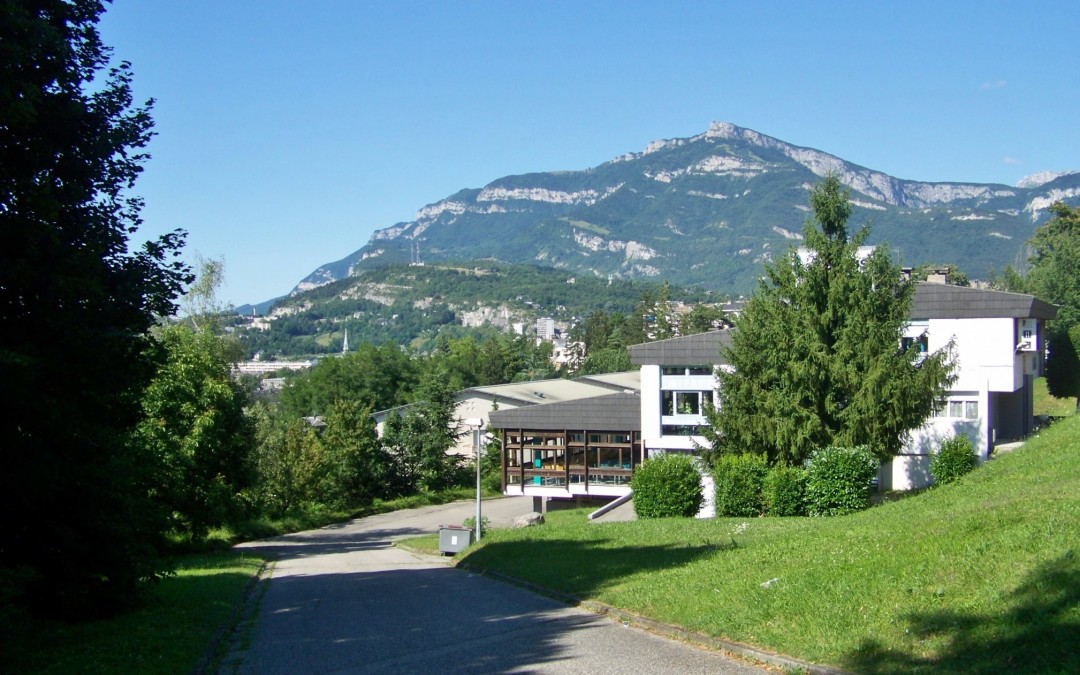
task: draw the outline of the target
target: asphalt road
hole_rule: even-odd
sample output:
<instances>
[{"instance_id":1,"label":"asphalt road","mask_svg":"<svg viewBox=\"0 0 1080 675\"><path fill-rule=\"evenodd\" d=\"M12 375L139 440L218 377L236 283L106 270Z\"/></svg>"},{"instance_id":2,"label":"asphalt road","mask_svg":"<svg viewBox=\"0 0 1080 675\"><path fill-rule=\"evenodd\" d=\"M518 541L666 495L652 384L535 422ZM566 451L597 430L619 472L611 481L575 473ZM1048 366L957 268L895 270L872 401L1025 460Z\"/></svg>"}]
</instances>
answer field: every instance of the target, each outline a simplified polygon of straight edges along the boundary
<instances>
[{"instance_id":1,"label":"asphalt road","mask_svg":"<svg viewBox=\"0 0 1080 675\"><path fill-rule=\"evenodd\" d=\"M440 524L457 524L474 513L474 504L460 503L380 515L322 529L241 545L277 557L248 640L241 634L221 668L223 672L268 674L281 673L575 673L598 675L606 673L760 673L766 671L714 653L625 626L609 618L573 608L522 589L450 567L446 559L407 552L392 546L393 540L437 531ZM484 502L484 513L494 527L505 526L513 517L531 511L530 499L516 498Z\"/></svg>"}]
</instances>

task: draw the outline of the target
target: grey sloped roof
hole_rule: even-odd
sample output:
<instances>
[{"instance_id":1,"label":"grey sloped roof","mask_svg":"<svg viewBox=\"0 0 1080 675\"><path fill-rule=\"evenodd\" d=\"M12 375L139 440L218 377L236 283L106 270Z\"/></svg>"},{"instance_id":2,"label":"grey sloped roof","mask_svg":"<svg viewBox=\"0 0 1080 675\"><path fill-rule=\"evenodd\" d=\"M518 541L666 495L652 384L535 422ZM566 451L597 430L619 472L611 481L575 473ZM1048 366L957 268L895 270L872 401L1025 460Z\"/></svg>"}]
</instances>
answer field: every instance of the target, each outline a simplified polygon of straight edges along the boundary
<instances>
[{"instance_id":1,"label":"grey sloped roof","mask_svg":"<svg viewBox=\"0 0 1080 675\"><path fill-rule=\"evenodd\" d=\"M582 383L605 387L618 392L630 390L636 391L640 390L640 369L636 369L631 371L619 373L610 373L582 376L573 379L574 382Z\"/></svg>"},{"instance_id":2,"label":"grey sloped roof","mask_svg":"<svg viewBox=\"0 0 1080 675\"><path fill-rule=\"evenodd\" d=\"M641 400L637 394L617 393L563 402L550 403L528 406L522 408L492 411L489 415L490 426L498 429L559 430L630 431L641 431Z\"/></svg>"},{"instance_id":3,"label":"grey sloped roof","mask_svg":"<svg viewBox=\"0 0 1080 675\"><path fill-rule=\"evenodd\" d=\"M720 351L722 346L730 345L731 330L720 330L635 345L628 347L631 362L637 365L720 365L726 363L721 357Z\"/></svg>"},{"instance_id":4,"label":"grey sloped roof","mask_svg":"<svg viewBox=\"0 0 1080 675\"><path fill-rule=\"evenodd\" d=\"M1031 295L955 286L935 283L918 282L910 316L915 319L1016 318L1054 319L1058 310L1056 306L1038 299Z\"/></svg>"}]
</instances>

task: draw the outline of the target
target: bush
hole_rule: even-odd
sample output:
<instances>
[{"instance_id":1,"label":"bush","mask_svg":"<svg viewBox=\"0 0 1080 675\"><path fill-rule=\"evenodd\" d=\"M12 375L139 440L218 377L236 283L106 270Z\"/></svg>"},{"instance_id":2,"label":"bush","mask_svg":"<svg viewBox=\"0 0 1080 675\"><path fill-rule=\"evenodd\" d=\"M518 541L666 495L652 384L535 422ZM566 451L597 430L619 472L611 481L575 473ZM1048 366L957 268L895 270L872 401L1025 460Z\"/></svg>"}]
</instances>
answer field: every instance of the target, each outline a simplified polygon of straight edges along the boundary
<instances>
[{"instance_id":1,"label":"bush","mask_svg":"<svg viewBox=\"0 0 1080 675\"><path fill-rule=\"evenodd\" d=\"M766 456L752 454L732 455L720 455L715 464L713 470L716 494L716 512L718 516L735 517L757 517L763 512L762 490L768 469Z\"/></svg>"},{"instance_id":2,"label":"bush","mask_svg":"<svg viewBox=\"0 0 1080 675\"><path fill-rule=\"evenodd\" d=\"M655 518L681 516L691 517L697 514L703 502L700 473L689 456L678 454L661 454L645 461L635 472L632 479L633 500L635 512L640 518Z\"/></svg>"},{"instance_id":3,"label":"bush","mask_svg":"<svg viewBox=\"0 0 1080 675\"><path fill-rule=\"evenodd\" d=\"M935 484L945 484L953 481L974 469L977 462L973 443L966 435L957 435L944 441L938 451L932 458L930 464L930 472Z\"/></svg>"},{"instance_id":4,"label":"bush","mask_svg":"<svg viewBox=\"0 0 1080 675\"><path fill-rule=\"evenodd\" d=\"M848 447L831 447L815 450L808 463L806 492L808 513L813 516L826 516L841 515L865 509L869 506L872 482L878 468L878 461L866 446Z\"/></svg>"},{"instance_id":5,"label":"bush","mask_svg":"<svg viewBox=\"0 0 1080 675\"><path fill-rule=\"evenodd\" d=\"M468 517L462 522L462 526L473 532L475 537L476 527L476 520L475 516ZM483 538L489 531L490 521L487 516L481 516L480 533Z\"/></svg>"},{"instance_id":6,"label":"bush","mask_svg":"<svg viewBox=\"0 0 1080 675\"><path fill-rule=\"evenodd\" d=\"M770 468L763 485L762 497L765 515L782 517L791 516L801 516L806 514L805 497L807 474L804 468L781 465L777 465Z\"/></svg>"}]
</instances>

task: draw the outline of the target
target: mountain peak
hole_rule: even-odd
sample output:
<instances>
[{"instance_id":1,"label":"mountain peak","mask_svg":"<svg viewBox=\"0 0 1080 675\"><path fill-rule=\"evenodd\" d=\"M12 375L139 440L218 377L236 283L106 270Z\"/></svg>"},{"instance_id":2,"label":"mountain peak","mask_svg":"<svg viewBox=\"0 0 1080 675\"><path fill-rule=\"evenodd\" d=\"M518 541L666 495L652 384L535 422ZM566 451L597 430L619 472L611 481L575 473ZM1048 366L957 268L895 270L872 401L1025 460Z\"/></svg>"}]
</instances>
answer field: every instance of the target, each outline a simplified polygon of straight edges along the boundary
<instances>
[{"instance_id":1,"label":"mountain peak","mask_svg":"<svg viewBox=\"0 0 1080 675\"><path fill-rule=\"evenodd\" d=\"M1049 171L1041 171L1021 178L1017 183L1017 188L1034 188L1039 187L1059 178L1071 174L1080 173L1076 171L1063 171L1059 172Z\"/></svg>"},{"instance_id":2,"label":"mountain peak","mask_svg":"<svg viewBox=\"0 0 1080 675\"><path fill-rule=\"evenodd\" d=\"M712 121L706 131L695 136L653 141L643 151L629 153L587 170L504 176L479 189L462 190L418 211L416 220L377 231L367 245L341 260L324 265L301 282L301 288L318 285L368 269L417 259L418 250L426 262L490 259L511 263L528 263L610 278L664 278L675 284L728 292L746 292L761 274L761 265L787 249L807 218L807 190L831 171L850 189L855 221L873 216L872 243L886 242L907 265L954 262L972 277L983 277L1013 261L1054 200L1080 200L1080 177L1046 172L1025 179L1020 187L975 183L930 183L896 178L814 148L797 146L726 121Z\"/></svg>"}]
</instances>

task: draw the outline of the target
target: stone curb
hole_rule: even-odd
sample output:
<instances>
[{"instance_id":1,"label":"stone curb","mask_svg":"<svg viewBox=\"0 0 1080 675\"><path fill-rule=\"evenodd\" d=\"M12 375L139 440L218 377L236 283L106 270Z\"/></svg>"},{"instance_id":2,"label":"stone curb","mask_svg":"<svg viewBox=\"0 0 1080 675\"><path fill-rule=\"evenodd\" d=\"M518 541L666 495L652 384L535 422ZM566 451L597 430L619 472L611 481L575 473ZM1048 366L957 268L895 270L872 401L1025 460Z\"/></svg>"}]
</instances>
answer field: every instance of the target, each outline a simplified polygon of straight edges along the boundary
<instances>
[{"instance_id":1,"label":"stone curb","mask_svg":"<svg viewBox=\"0 0 1080 675\"><path fill-rule=\"evenodd\" d=\"M272 574L274 560L264 560L257 571L248 581L240 599L230 613L228 617L217 630L205 651L203 656L193 669L190 675L205 675L215 672L219 669L218 657L227 658L228 653L218 654L219 650L222 646L235 638L237 627L253 610L254 603L255 589L260 587Z\"/></svg>"},{"instance_id":2,"label":"stone curb","mask_svg":"<svg viewBox=\"0 0 1080 675\"><path fill-rule=\"evenodd\" d=\"M585 600L572 595L546 588L522 579L480 568L475 568L463 561L453 565L458 568L532 591L600 615L608 616L628 626L632 626L669 638L724 652L749 660L815 675L852 675L849 671L803 661L764 650L745 644L713 637L651 619L593 600Z\"/></svg>"}]
</instances>

